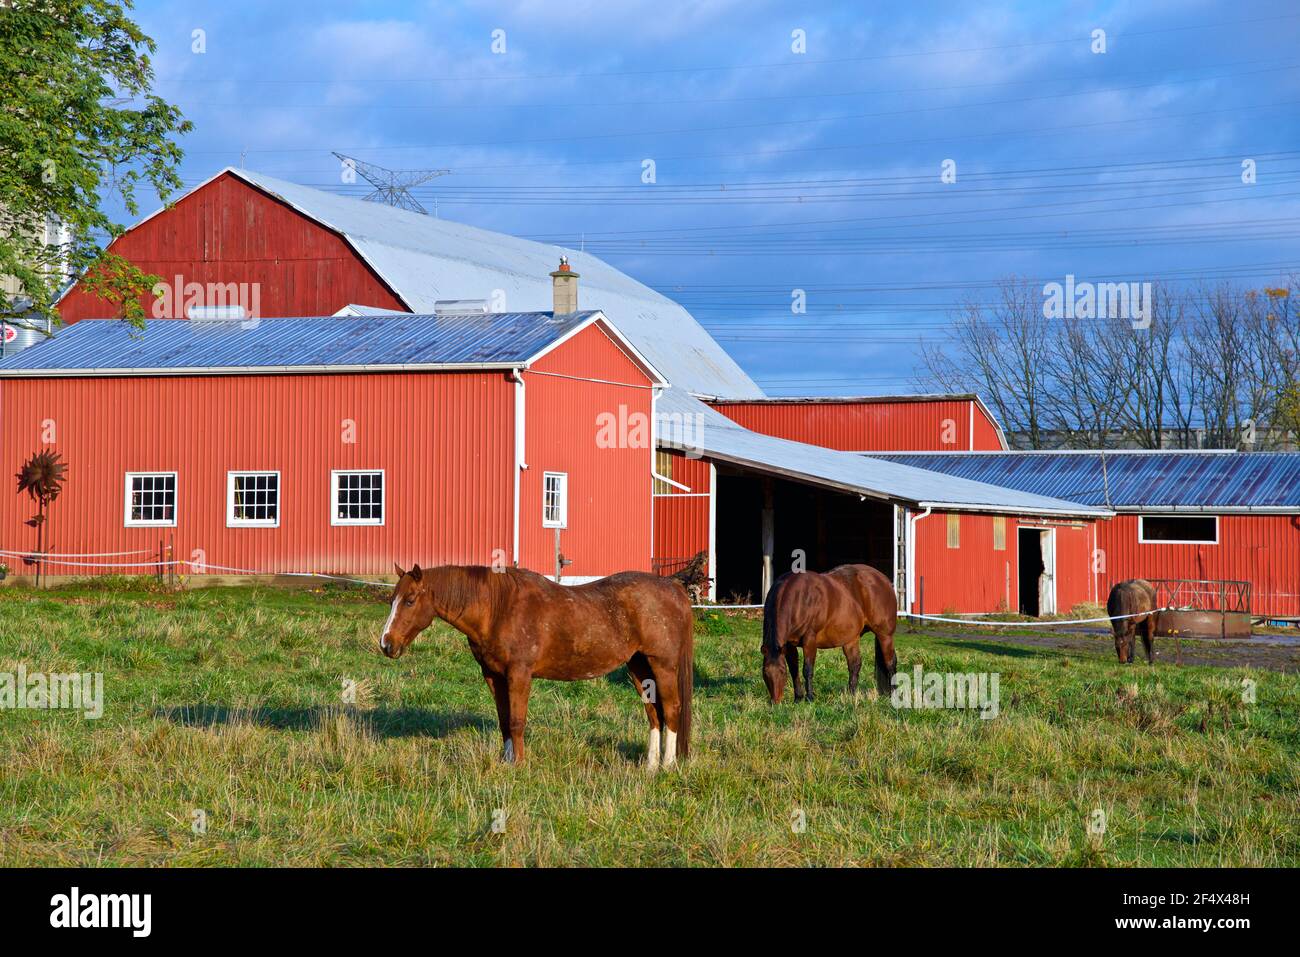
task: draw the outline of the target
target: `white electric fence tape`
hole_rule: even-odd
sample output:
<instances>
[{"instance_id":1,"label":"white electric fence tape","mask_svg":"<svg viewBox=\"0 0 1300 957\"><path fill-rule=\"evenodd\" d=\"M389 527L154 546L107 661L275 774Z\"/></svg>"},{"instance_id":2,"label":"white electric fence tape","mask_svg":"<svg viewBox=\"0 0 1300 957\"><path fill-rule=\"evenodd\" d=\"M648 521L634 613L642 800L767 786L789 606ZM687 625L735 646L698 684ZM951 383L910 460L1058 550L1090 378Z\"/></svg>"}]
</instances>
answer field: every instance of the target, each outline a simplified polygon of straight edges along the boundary
<instances>
[{"instance_id":1,"label":"white electric fence tape","mask_svg":"<svg viewBox=\"0 0 1300 957\"><path fill-rule=\"evenodd\" d=\"M188 566L202 571L213 570L235 574L315 578L379 587L388 587L393 583L306 572L277 572L221 566L208 563L177 560L114 563L72 562L54 559L81 557L109 557L150 554L146 551L98 553L41 553L0 550L0 556L12 557L59 566L93 568L124 568L174 566ZM1039 621L994 621L946 617L900 612L898 616L922 620L965 625L979 625L993 627L1050 627L1109 622L1177 609L1163 608L1148 612L1083 619ZM696 604L692 608L725 611L762 609L764 605L710 605Z\"/></svg>"}]
</instances>

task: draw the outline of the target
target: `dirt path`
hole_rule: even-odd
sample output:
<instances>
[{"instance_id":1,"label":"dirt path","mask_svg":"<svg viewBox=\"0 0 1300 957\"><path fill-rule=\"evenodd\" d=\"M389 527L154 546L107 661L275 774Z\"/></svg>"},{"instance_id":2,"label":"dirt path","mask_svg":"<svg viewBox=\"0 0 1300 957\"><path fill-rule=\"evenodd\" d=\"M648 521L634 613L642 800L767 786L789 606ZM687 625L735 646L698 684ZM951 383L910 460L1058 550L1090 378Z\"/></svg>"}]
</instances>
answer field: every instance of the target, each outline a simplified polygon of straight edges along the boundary
<instances>
[{"instance_id":1,"label":"dirt path","mask_svg":"<svg viewBox=\"0 0 1300 957\"><path fill-rule=\"evenodd\" d=\"M1222 667L1247 667L1294 673L1300 671L1300 637L1288 635L1258 635L1248 639L1226 641L1191 639L1181 641L1181 660L1183 664ZM996 633L986 634L963 630L943 631L925 629L927 634L968 644L1033 648L1047 648L1115 659L1114 644L1108 632L1080 629L1063 629L1058 632L1018 634ZM1175 665L1178 654L1176 643L1171 639L1156 639L1156 663ZM1141 655L1140 640L1136 652Z\"/></svg>"}]
</instances>

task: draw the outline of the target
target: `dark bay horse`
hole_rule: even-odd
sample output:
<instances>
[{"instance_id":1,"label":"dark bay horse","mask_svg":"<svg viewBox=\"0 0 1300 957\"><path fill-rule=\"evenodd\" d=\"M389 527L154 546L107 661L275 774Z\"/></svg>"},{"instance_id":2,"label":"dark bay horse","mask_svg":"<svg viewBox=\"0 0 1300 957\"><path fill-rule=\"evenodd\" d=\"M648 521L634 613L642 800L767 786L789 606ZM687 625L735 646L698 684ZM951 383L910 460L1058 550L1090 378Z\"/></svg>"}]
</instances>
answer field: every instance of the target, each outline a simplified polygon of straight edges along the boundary
<instances>
[{"instance_id":1,"label":"dark bay horse","mask_svg":"<svg viewBox=\"0 0 1300 957\"><path fill-rule=\"evenodd\" d=\"M1110 592L1107 603L1107 614L1111 616L1136 616L1132 617L1117 618L1111 622L1119 663L1132 664L1135 645L1135 633L1141 633L1148 664L1152 664L1155 633L1159 615L1156 591L1151 582L1140 579L1131 579L1116 584Z\"/></svg>"},{"instance_id":2,"label":"dark bay horse","mask_svg":"<svg viewBox=\"0 0 1300 957\"><path fill-rule=\"evenodd\" d=\"M784 574L772 585L764 605L763 644L763 676L773 703L778 703L783 696L787 667L792 676L796 700L813 700L813 673L817 649L843 647L848 665L850 693L856 693L861 660L859 639L868 629L875 635L875 664L877 689L882 696L890 694L897 661L892 639L897 625L897 600L890 580L871 566L848 563L826 573L804 572ZM801 683L798 665L798 648L804 649L804 669Z\"/></svg>"},{"instance_id":3,"label":"dark bay horse","mask_svg":"<svg viewBox=\"0 0 1300 957\"><path fill-rule=\"evenodd\" d=\"M391 598L391 610L379 641L384 655L397 659L436 616L464 634L495 700L506 762L522 761L529 694L533 678L570 681L600 677L625 664L643 701L650 727L647 763L651 770L659 767L662 728L662 766L669 767L689 751L693 674L693 611L682 583L647 573L624 572L579 586L561 586L531 571L509 568L498 571L482 566L444 566L428 569L415 565L409 572L397 567L399 578Z\"/></svg>"}]
</instances>

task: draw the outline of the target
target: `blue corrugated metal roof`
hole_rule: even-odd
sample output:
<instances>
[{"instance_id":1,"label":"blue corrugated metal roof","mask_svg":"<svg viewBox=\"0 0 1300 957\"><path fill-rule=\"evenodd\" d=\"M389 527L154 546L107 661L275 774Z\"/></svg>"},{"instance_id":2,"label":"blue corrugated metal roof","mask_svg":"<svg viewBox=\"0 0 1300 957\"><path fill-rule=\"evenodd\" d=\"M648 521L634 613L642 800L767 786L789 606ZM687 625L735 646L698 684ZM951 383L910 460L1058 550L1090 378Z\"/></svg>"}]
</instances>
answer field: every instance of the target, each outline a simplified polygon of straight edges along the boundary
<instances>
[{"instance_id":1,"label":"blue corrugated metal roof","mask_svg":"<svg viewBox=\"0 0 1300 957\"><path fill-rule=\"evenodd\" d=\"M1103 508L989 484L939 475L932 471L879 460L851 452L845 452L769 436L748 430L678 387L666 388L657 405L659 417L657 438L660 445L776 475L851 492L884 497L925 506L1036 515L1108 516L1113 513Z\"/></svg>"},{"instance_id":2,"label":"blue corrugated metal roof","mask_svg":"<svg viewBox=\"0 0 1300 957\"><path fill-rule=\"evenodd\" d=\"M1281 510L1300 509L1300 453L1164 451L1160 452L1120 452L1106 453L1104 480L1100 453L974 452L889 454L872 457L1023 491L1122 509L1230 509Z\"/></svg>"},{"instance_id":3,"label":"blue corrugated metal roof","mask_svg":"<svg viewBox=\"0 0 1300 957\"><path fill-rule=\"evenodd\" d=\"M61 330L52 338L0 362L0 376L72 371L85 373L142 370L173 372L184 370L329 368L344 367L381 368L524 363L561 337L587 322L598 313L591 311L558 316L542 312L471 315L387 315L381 316L282 318L235 321L191 320L149 320L142 331L117 320L84 320Z\"/></svg>"}]
</instances>

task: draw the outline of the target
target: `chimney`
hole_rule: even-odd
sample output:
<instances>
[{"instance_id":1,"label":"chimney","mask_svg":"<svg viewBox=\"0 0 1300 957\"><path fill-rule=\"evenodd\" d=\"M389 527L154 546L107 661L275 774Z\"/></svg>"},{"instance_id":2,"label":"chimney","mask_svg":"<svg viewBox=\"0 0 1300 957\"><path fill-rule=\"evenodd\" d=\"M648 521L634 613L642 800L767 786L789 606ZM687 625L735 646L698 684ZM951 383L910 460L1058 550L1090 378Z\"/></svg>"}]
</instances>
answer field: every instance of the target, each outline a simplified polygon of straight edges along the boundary
<instances>
[{"instance_id":1,"label":"chimney","mask_svg":"<svg viewBox=\"0 0 1300 957\"><path fill-rule=\"evenodd\" d=\"M560 315L578 312L578 284L579 274L572 272L566 256L561 256L560 263L558 269L550 273L553 280L553 310L555 315Z\"/></svg>"}]
</instances>

